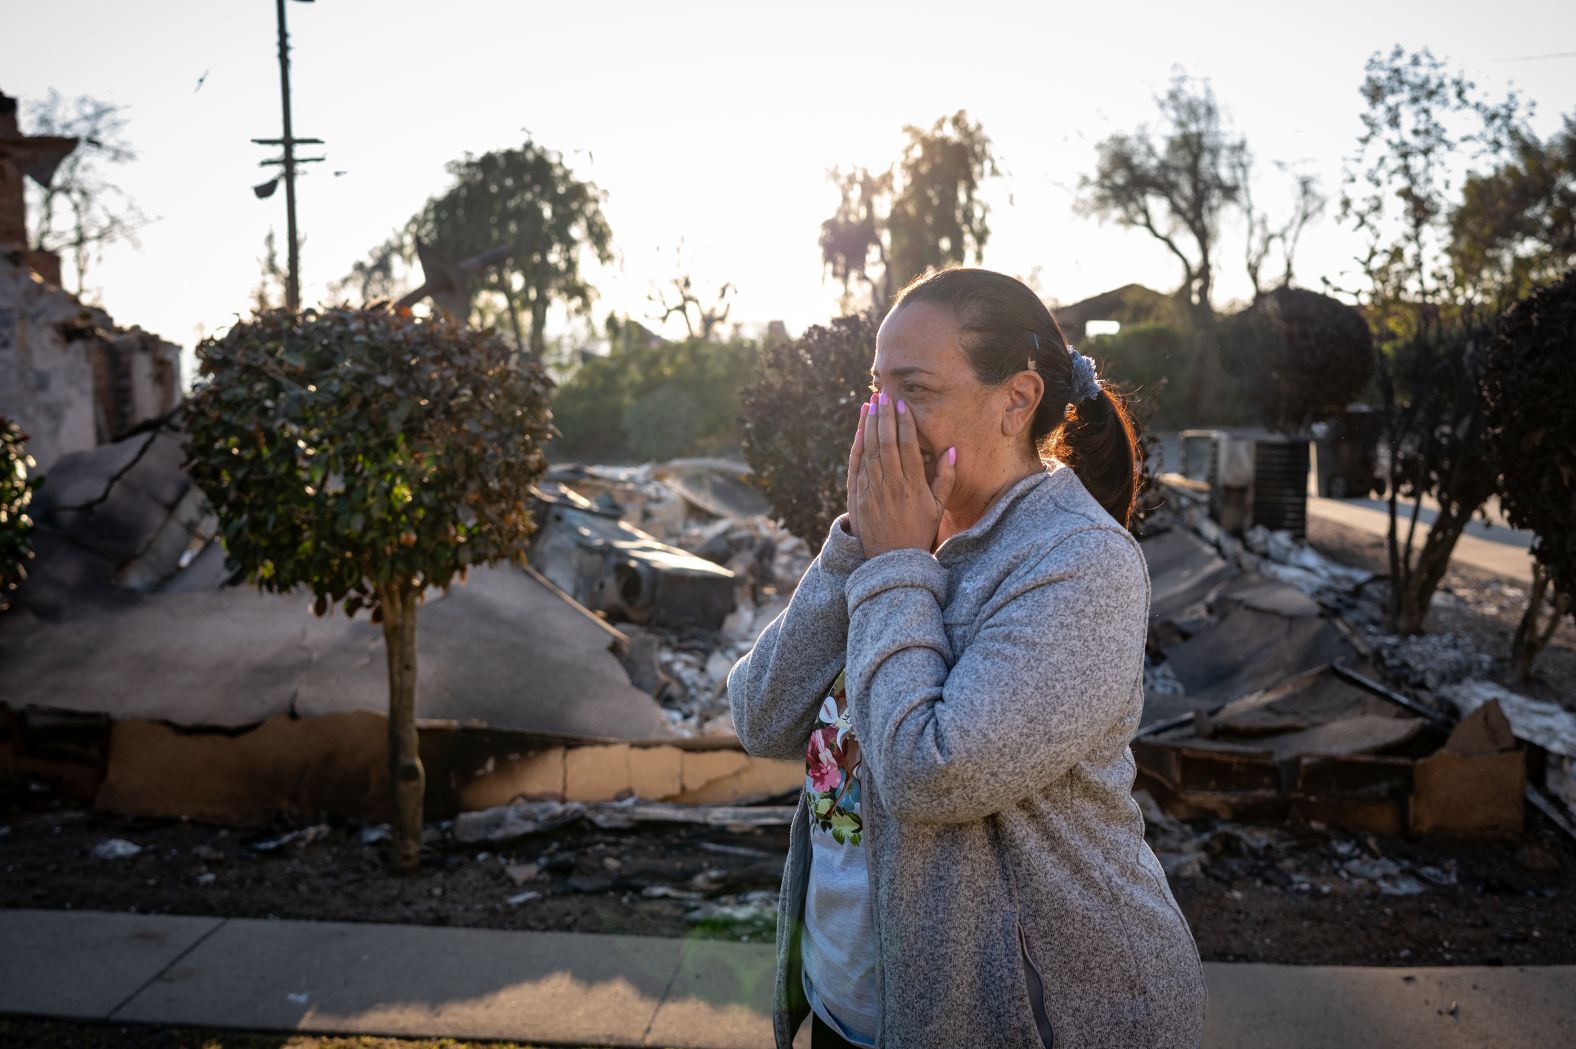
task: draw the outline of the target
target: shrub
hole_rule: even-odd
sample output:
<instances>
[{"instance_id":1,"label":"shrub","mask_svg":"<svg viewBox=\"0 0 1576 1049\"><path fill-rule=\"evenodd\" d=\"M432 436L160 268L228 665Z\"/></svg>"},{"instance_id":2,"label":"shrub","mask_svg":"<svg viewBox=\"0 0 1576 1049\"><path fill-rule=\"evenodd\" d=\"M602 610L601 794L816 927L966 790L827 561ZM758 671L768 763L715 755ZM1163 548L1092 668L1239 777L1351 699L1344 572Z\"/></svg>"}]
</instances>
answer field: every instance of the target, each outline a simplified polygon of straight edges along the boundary
<instances>
[{"instance_id":1,"label":"shrub","mask_svg":"<svg viewBox=\"0 0 1576 1049\"><path fill-rule=\"evenodd\" d=\"M1576 505L1576 360L1576 269L1512 306L1498 321L1483 378L1484 395L1488 403L1486 437L1501 470L1499 488L1505 515L1512 526L1533 531L1534 581L1528 609L1513 641L1513 659L1522 678L1530 676L1531 664L1576 596L1576 534L1571 527ZM1552 582L1554 614L1547 626L1538 625L1544 594Z\"/></svg>"},{"instance_id":2,"label":"shrub","mask_svg":"<svg viewBox=\"0 0 1576 1049\"><path fill-rule=\"evenodd\" d=\"M636 397L624 413L622 422L625 448L642 448L644 458L658 461L676 458L694 449L701 426L701 406L696 397L676 381L659 386Z\"/></svg>"},{"instance_id":3,"label":"shrub","mask_svg":"<svg viewBox=\"0 0 1576 1049\"><path fill-rule=\"evenodd\" d=\"M33 491L41 484L41 478L28 475L35 462L26 453L27 435L14 422L0 416L0 611L8 607L10 596L27 577L26 564L32 558L31 535L34 525L27 511Z\"/></svg>"},{"instance_id":4,"label":"shrub","mask_svg":"<svg viewBox=\"0 0 1576 1049\"><path fill-rule=\"evenodd\" d=\"M799 339L775 346L763 356L758 380L743 391L745 454L759 486L786 527L817 550L836 517L845 510L848 453L861 403L868 398L879 318L870 313L841 317L824 327L812 326Z\"/></svg>"}]
</instances>

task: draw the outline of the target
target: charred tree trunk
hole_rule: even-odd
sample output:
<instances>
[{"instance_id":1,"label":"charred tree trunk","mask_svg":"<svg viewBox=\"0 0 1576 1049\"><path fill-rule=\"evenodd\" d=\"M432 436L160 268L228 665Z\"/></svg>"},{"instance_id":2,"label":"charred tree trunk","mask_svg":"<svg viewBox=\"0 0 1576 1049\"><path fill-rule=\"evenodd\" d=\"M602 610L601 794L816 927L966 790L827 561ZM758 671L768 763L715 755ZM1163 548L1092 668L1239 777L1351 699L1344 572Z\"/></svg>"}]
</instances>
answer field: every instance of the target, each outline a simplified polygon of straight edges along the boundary
<instances>
[{"instance_id":1,"label":"charred tree trunk","mask_svg":"<svg viewBox=\"0 0 1576 1049\"><path fill-rule=\"evenodd\" d=\"M1556 592L1551 599L1552 614L1547 624L1539 624L1552 578L1542 564L1534 560L1532 584L1528 603L1512 641L1512 657L1514 670L1524 684L1530 682L1533 664L1537 656L1548 643L1560 622L1572 610L1571 595Z\"/></svg>"},{"instance_id":2,"label":"charred tree trunk","mask_svg":"<svg viewBox=\"0 0 1576 1049\"><path fill-rule=\"evenodd\" d=\"M423 825L424 771L419 754L419 741L416 726L417 641L416 633L417 591L408 585L391 584L379 591L389 678L388 749L393 864L397 870L411 871L419 867Z\"/></svg>"}]
</instances>

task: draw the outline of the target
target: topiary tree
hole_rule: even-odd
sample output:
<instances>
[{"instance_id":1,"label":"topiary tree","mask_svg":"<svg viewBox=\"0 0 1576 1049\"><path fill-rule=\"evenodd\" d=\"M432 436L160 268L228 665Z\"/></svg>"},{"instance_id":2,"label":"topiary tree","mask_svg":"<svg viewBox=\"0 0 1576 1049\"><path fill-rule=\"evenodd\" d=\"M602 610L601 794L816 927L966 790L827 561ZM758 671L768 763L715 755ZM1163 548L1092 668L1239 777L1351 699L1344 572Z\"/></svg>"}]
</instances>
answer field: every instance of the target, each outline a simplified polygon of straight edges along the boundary
<instances>
[{"instance_id":1,"label":"topiary tree","mask_svg":"<svg viewBox=\"0 0 1576 1049\"><path fill-rule=\"evenodd\" d=\"M772 347L763 356L759 379L743 391L745 457L754 471L755 480L786 527L817 550L836 517L846 509L847 454L857 420L859 404L868 398L879 316L871 312L844 316L823 327L811 326L799 339Z\"/></svg>"},{"instance_id":2,"label":"topiary tree","mask_svg":"<svg viewBox=\"0 0 1576 1049\"><path fill-rule=\"evenodd\" d=\"M383 627L389 678L389 755L395 865L406 870L419 864L424 783L415 727L418 602L428 587L446 588L472 565L524 560L524 545L534 526L528 507L528 491L546 469L541 447L550 430L549 381L536 363L510 364L510 347L491 331L477 332L444 315L422 321L403 311L335 309L294 315L283 310L264 313L199 346L200 377L187 406L188 470L214 503L227 552L261 589L278 592L307 588L321 617L337 604L351 617L365 607Z\"/></svg>"},{"instance_id":3,"label":"topiary tree","mask_svg":"<svg viewBox=\"0 0 1576 1049\"><path fill-rule=\"evenodd\" d=\"M1486 439L1500 468L1499 495L1510 525L1533 531L1534 572L1529 604L1512 640L1513 666L1524 681L1530 678L1533 661L1546 645L1563 617L1571 612L1576 588L1576 534L1571 527L1576 515L1576 345L1576 270L1568 270L1562 278L1537 290L1507 310L1497 324L1484 377L1484 395L1488 403ZM1540 622L1550 586L1552 613L1546 623Z\"/></svg>"},{"instance_id":4,"label":"topiary tree","mask_svg":"<svg viewBox=\"0 0 1576 1049\"><path fill-rule=\"evenodd\" d=\"M1304 289L1282 287L1259 297L1249 309L1233 317L1226 327L1227 362L1250 396L1261 404L1264 420L1272 428L1287 434L1304 434L1312 422L1344 408L1362 392L1374 372L1374 346L1367 323L1357 310L1328 296Z\"/></svg>"},{"instance_id":5,"label":"topiary tree","mask_svg":"<svg viewBox=\"0 0 1576 1049\"><path fill-rule=\"evenodd\" d=\"M26 452L27 434L9 419L0 416L0 612L9 607L10 596L27 577L26 564L32 558L31 541L33 523L26 511L33 492L42 482L42 478L30 476L29 472L36 463Z\"/></svg>"}]
</instances>

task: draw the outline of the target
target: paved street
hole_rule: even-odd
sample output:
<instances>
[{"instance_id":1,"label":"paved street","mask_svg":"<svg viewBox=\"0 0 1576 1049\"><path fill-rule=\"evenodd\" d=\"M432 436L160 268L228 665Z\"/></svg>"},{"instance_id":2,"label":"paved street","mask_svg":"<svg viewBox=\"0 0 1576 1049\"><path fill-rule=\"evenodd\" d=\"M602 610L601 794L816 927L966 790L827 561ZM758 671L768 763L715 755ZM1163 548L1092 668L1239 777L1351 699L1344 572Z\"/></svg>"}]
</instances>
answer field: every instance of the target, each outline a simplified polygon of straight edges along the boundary
<instances>
[{"instance_id":1,"label":"paved street","mask_svg":"<svg viewBox=\"0 0 1576 1049\"><path fill-rule=\"evenodd\" d=\"M1488 524L1476 517L1468 526L1453 551L1452 560L1529 585L1531 580L1532 560L1530 553L1532 533L1509 528L1496 498L1487 504ZM1383 538L1388 530L1388 503L1379 499L1329 499L1318 496L1314 469L1309 469L1307 514ZM1160 435L1162 471L1180 470L1179 438L1174 432ZM1437 517L1438 503L1426 497L1420 506L1414 550L1419 549L1431 523ZM1403 544L1410 522L1412 503L1404 500L1398 503L1398 531Z\"/></svg>"}]
</instances>

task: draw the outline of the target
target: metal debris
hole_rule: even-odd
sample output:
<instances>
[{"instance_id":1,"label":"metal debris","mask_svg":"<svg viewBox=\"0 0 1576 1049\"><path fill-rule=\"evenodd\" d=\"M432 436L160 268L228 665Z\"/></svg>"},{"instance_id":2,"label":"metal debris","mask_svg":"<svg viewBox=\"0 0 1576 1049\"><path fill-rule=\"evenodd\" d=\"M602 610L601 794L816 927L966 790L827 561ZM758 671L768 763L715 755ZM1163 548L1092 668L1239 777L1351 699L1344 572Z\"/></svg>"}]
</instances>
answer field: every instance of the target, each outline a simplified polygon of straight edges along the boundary
<instances>
[{"instance_id":1,"label":"metal debris","mask_svg":"<svg viewBox=\"0 0 1576 1049\"><path fill-rule=\"evenodd\" d=\"M92 851L93 858L105 860L115 860L131 858L137 855L142 851L142 847L128 840L116 838L110 838L102 841L96 845Z\"/></svg>"}]
</instances>

